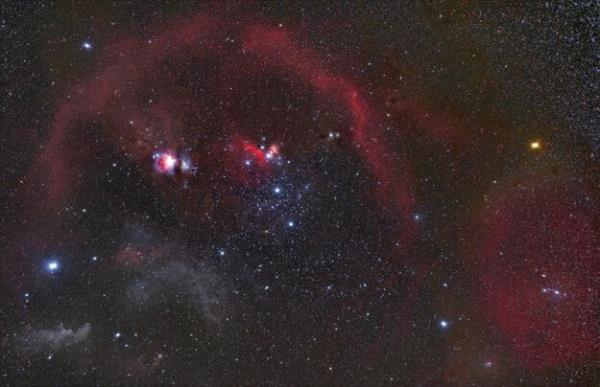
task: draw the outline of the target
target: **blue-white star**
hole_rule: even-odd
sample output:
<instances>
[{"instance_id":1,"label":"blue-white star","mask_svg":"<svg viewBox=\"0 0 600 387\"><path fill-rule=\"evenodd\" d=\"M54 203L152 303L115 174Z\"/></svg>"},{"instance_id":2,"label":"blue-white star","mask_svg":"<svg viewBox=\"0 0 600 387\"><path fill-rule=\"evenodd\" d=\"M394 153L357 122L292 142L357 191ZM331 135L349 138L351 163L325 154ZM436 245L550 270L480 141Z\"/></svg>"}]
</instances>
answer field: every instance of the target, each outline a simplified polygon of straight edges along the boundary
<instances>
[{"instance_id":1,"label":"blue-white star","mask_svg":"<svg viewBox=\"0 0 600 387\"><path fill-rule=\"evenodd\" d=\"M60 268L60 264L59 264L58 260L54 259L49 261L46 263L46 269L49 273L53 273L57 272Z\"/></svg>"}]
</instances>

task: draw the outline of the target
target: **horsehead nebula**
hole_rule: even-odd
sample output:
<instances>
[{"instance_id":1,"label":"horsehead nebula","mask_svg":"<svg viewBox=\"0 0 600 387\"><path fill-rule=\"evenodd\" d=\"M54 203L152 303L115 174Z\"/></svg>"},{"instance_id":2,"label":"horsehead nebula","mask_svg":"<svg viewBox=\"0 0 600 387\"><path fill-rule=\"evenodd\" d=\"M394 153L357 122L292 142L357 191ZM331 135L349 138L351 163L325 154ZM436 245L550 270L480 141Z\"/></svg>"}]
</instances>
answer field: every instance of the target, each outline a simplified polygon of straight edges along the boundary
<instances>
[{"instance_id":1,"label":"horsehead nebula","mask_svg":"<svg viewBox=\"0 0 600 387\"><path fill-rule=\"evenodd\" d=\"M7 25L17 44L4 68L10 79L5 111L12 124L1 144L11 164L6 173L14 181L1 190L9 200L1 230L2 309L14 311L2 318L6 334L1 342L9 384L159 384L420 384L465 385L593 383L598 378L600 245L598 241L597 136L581 102L594 87L581 79L592 70L568 52L587 59L589 50L568 45L585 35L559 26L588 11L545 8L499 10L490 6L312 4L270 3L151 4L79 3L5 8ZM563 47L543 47L539 37L569 36Z\"/></svg>"}]
</instances>

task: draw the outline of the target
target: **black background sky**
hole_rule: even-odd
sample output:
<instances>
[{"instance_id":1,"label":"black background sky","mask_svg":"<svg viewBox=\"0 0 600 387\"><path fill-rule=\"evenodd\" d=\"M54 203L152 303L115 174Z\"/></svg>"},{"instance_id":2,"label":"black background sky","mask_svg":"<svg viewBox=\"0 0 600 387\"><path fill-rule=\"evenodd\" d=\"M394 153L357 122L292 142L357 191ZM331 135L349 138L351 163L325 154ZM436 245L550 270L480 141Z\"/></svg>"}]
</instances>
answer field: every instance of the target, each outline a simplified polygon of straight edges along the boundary
<instances>
[{"instance_id":1,"label":"black background sky","mask_svg":"<svg viewBox=\"0 0 600 387\"><path fill-rule=\"evenodd\" d=\"M530 2L521 4L454 2L260 2L231 4L194 2L8 2L0 4L2 51L0 214L1 331L0 378L7 384L103 384L464 385L596 385L600 380L600 274L598 148L600 141L600 7L592 2ZM172 176L156 170L152 158L171 150L178 163ZM363 138L358 133L359 107L369 112ZM213 31L202 38L204 16L217 20ZM269 31L252 39L247 26L258 26ZM278 145L273 160L264 160L272 144ZM189 37L193 43L168 52ZM185 172L186 156L194 167Z\"/></svg>"}]
</instances>

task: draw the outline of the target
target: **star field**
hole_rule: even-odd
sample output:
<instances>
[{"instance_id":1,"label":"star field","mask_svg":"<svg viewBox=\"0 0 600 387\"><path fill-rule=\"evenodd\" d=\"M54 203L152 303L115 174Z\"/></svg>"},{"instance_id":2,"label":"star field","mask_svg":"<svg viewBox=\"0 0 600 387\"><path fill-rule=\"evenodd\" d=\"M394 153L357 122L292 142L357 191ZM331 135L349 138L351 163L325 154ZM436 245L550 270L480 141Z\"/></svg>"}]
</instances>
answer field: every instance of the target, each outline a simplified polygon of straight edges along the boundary
<instances>
[{"instance_id":1,"label":"star field","mask_svg":"<svg viewBox=\"0 0 600 387\"><path fill-rule=\"evenodd\" d=\"M6 45L3 55L0 215L0 380L7 385L479 385L597 385L600 381L600 188L599 171L600 6L578 2L508 4L456 2L212 3L174 2L5 2L0 5L0 28Z\"/></svg>"}]
</instances>

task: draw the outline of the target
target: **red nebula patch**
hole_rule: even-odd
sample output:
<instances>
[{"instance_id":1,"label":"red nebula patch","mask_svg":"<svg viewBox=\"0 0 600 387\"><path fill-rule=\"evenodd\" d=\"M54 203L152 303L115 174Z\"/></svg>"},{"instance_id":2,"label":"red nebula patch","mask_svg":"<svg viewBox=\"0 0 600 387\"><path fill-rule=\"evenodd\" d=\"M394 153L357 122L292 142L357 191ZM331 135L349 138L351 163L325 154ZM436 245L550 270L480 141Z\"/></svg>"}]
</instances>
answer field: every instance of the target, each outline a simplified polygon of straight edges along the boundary
<instances>
[{"instance_id":1,"label":"red nebula patch","mask_svg":"<svg viewBox=\"0 0 600 387\"><path fill-rule=\"evenodd\" d=\"M76 98L59 103L47 145L31 174L37 175L48 191L51 205L58 205L73 187L73 177L81 173L78 168L85 169L84 159L74 164L67 159L74 148L86 146L69 141L71 132L78 124L96 118L100 113L109 126L109 134L115 146L134 162L142 164L153 158L155 170L161 174L172 174L179 163L177 156L166 152L153 157L157 149L190 149L190 161L205 173L234 176L233 181L242 184L254 184L269 168L267 160L278 152L277 147L266 151L257 147L256 128L250 128L247 133L231 124L231 117L218 117L228 114L228 109L219 107L237 105L239 101L224 100L229 96L221 94L217 80L213 101L203 92L201 102L192 91L184 92L174 87L181 81L177 61L212 58L226 70L233 63L246 74L272 72L301 81L320 98L344 107L350 115L345 138L350 138L374 176L374 193L380 202L403 219L407 228L400 234L405 247L412 238L410 214L413 200L410 188L412 180L404 164L385 144L385 137L378 123L377 114L369 109L357 86L341 75L327 68L314 51L295 41L288 31L275 26L237 23L230 25L209 17L199 16L178 24L156 29L156 35L149 39L125 38L107 46L101 57L103 62L110 63L88 79L73 87L72 93ZM220 73L218 64L214 70L223 84L239 81L236 74ZM226 25L233 42L230 49L221 40ZM206 118L204 109L212 104L214 118L201 124ZM296 130L287 137L305 138L307 133ZM242 164L248 160L259 169L250 171ZM166 60L175 64L172 70L163 66ZM221 138L231 138L231 143L223 145ZM216 164L221 170L210 170ZM266 133L276 138L278 134Z\"/></svg>"},{"instance_id":2,"label":"red nebula patch","mask_svg":"<svg viewBox=\"0 0 600 387\"><path fill-rule=\"evenodd\" d=\"M170 174L174 173L175 169L179 162L176 156L171 152L167 151L158 153L154 156L155 160L154 164L156 172L163 174Z\"/></svg>"},{"instance_id":3,"label":"red nebula patch","mask_svg":"<svg viewBox=\"0 0 600 387\"><path fill-rule=\"evenodd\" d=\"M594 217L580 205L583 195L565 187L541 186L519 187L498 197L484 213L482 235L477 251L478 265L481 278L481 300L492 321L527 367L535 369L572 363L598 352L600 344L600 317L598 307L600 268L600 243Z\"/></svg>"},{"instance_id":4,"label":"red nebula patch","mask_svg":"<svg viewBox=\"0 0 600 387\"><path fill-rule=\"evenodd\" d=\"M238 135L233 137L228 143L225 148L225 153L220 159L220 166L233 183L251 187L255 187L267 179L270 175L272 171L271 165L269 164L264 151L257 145L249 140Z\"/></svg>"},{"instance_id":5,"label":"red nebula patch","mask_svg":"<svg viewBox=\"0 0 600 387\"><path fill-rule=\"evenodd\" d=\"M55 209L63 207L67 199L77 193L76 184L89 171L94 172L95 144L77 136L82 126L95 121L103 130L108 143L150 180L156 180L165 197L180 204L189 218L206 219L217 203L239 203L233 196L224 201L210 199L229 184L253 187L265 181L272 169L269 159L278 157L279 149L269 145L281 143L280 138L286 137L285 150L291 154L309 152L318 135L306 124L291 128L287 126L263 128L260 122L250 121L255 127L235 124L243 120L235 114L245 114L245 105L228 93L247 78L270 76L294 80L294 88L285 92L291 94L313 95L309 99L301 98L311 104L338 107L345 115L336 130L341 136L340 144L359 154L373 180L372 196L390 216L399 219L396 246L390 253L390 260L401 260L414 239L415 229L411 215L414 200L412 192L413 178L404 160L387 144L380 113L370 107L359 86L344 75L327 67L323 58L287 30L274 25L228 21L202 15L151 29L146 37L123 37L98 52L99 69L66 92L67 98L57 101L55 113L43 151L34 162L27 180L34 182L31 190L45 197L32 206L52 224L62 224L63 216ZM44 226L39 224L19 233L22 240L44 232ZM259 148L261 134L268 138L267 149ZM170 176L175 180L190 179L184 184L168 184ZM185 151L185 165L179 153L168 153ZM191 168L200 172L192 175ZM166 151L153 157L161 149Z\"/></svg>"}]
</instances>

